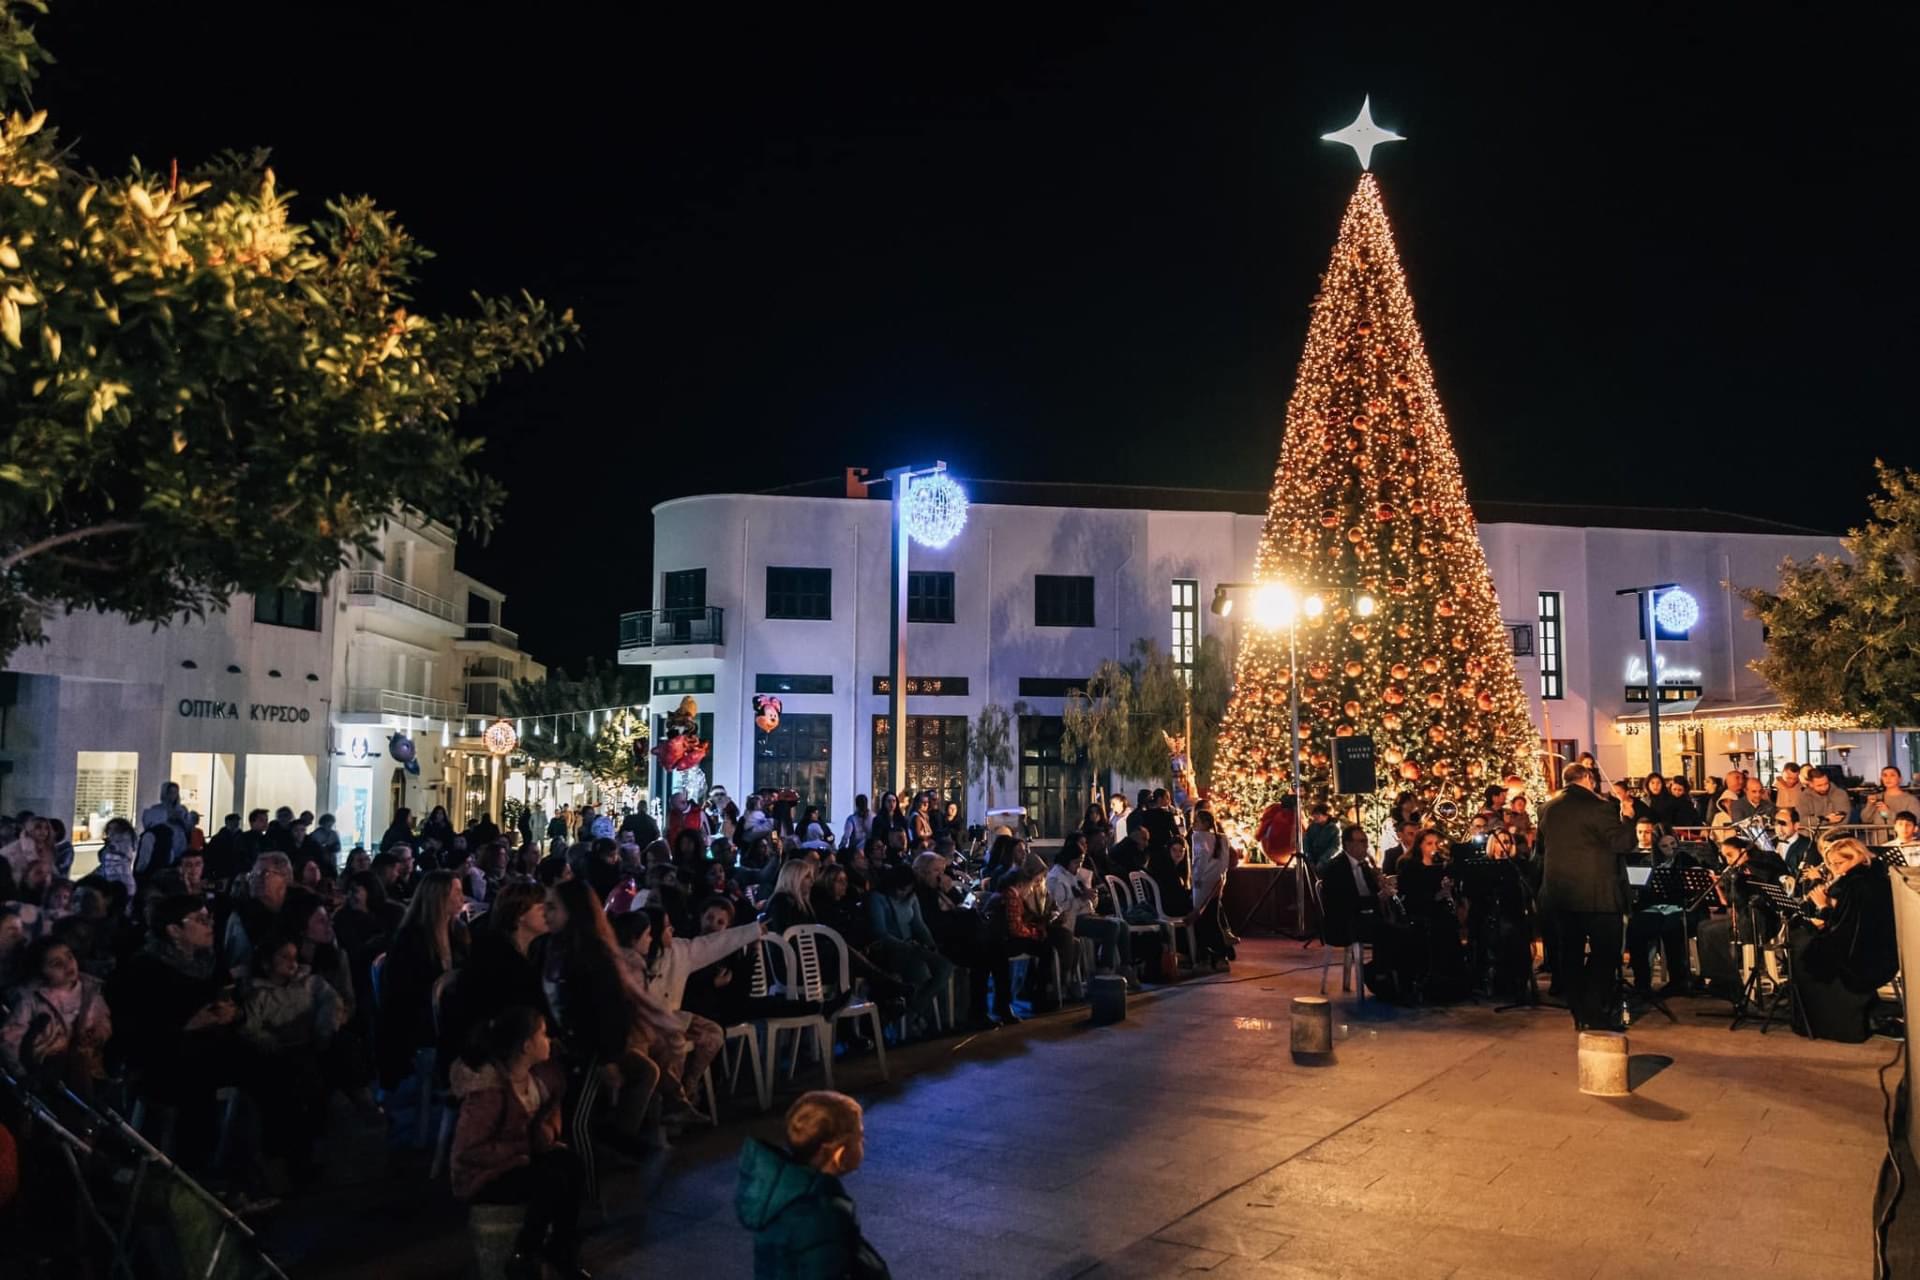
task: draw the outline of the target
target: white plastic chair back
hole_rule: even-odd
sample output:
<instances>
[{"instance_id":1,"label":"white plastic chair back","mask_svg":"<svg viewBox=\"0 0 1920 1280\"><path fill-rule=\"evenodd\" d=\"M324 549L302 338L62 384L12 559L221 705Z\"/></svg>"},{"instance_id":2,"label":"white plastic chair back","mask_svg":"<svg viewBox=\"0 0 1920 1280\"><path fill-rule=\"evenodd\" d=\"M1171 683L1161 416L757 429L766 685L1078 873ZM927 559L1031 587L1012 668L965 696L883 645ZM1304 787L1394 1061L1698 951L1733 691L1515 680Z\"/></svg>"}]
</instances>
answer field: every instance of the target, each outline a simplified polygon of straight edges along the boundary
<instances>
[{"instance_id":1,"label":"white plastic chair back","mask_svg":"<svg viewBox=\"0 0 1920 1280\"><path fill-rule=\"evenodd\" d=\"M1107 875L1104 878L1113 901L1116 916L1123 916L1128 906L1132 905L1132 897L1125 882L1119 876Z\"/></svg>"}]
</instances>

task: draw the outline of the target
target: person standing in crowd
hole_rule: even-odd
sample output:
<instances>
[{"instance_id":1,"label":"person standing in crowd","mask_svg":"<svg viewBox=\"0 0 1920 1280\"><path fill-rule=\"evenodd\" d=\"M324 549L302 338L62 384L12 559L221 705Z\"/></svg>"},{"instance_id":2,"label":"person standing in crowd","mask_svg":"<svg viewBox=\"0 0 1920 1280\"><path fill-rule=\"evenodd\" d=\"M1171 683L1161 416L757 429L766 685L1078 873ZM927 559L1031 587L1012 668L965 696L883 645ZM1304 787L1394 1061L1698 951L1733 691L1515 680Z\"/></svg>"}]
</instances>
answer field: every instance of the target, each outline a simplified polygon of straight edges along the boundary
<instances>
[{"instance_id":1,"label":"person standing in crowd","mask_svg":"<svg viewBox=\"0 0 1920 1280\"><path fill-rule=\"evenodd\" d=\"M853 812L849 814L844 825L839 848L844 849L865 849L872 832L873 820L868 795L860 794L855 797Z\"/></svg>"},{"instance_id":2,"label":"person standing in crowd","mask_svg":"<svg viewBox=\"0 0 1920 1280\"><path fill-rule=\"evenodd\" d=\"M535 1009L514 1005L481 1025L463 1058L450 1071L451 1090L461 1099L449 1160L452 1193L459 1199L482 1204L526 1204L526 1211L508 1267L510 1276L538 1276L542 1255L565 1277L584 1276L578 1266L577 1222L587 1183L586 1168L580 1156L562 1141L566 1073L553 1061L546 1022Z\"/></svg>"},{"instance_id":3,"label":"person standing in crowd","mask_svg":"<svg viewBox=\"0 0 1920 1280\"><path fill-rule=\"evenodd\" d=\"M800 1096L786 1114L784 1151L749 1137L743 1147L735 1202L736 1216L754 1236L754 1277L763 1280L889 1280L889 1268L861 1233L854 1205L840 1178L859 1169L864 1157L863 1115L859 1104L846 1094L813 1090Z\"/></svg>"},{"instance_id":4,"label":"person standing in crowd","mask_svg":"<svg viewBox=\"0 0 1920 1280\"><path fill-rule=\"evenodd\" d=\"M1777 775L1773 798L1776 808L1788 807L1803 811L1802 802L1807 793L1802 783L1800 765L1795 762L1789 762L1782 766Z\"/></svg>"},{"instance_id":5,"label":"person standing in crowd","mask_svg":"<svg viewBox=\"0 0 1920 1280\"><path fill-rule=\"evenodd\" d=\"M1852 806L1850 797L1840 782L1840 771L1833 765L1823 765L1811 771L1803 806L1799 808L1802 824L1817 840L1825 827L1848 823Z\"/></svg>"},{"instance_id":6,"label":"person standing in crowd","mask_svg":"<svg viewBox=\"0 0 1920 1280\"><path fill-rule=\"evenodd\" d=\"M177 783L169 781L162 785L158 802L144 810L141 817L138 859L134 869L144 876L171 866L188 847L193 822L180 800L180 790Z\"/></svg>"},{"instance_id":7,"label":"person standing in crowd","mask_svg":"<svg viewBox=\"0 0 1920 1280\"><path fill-rule=\"evenodd\" d=\"M412 815L410 809L403 807L397 809L389 826L380 839L379 850L384 853L397 845L404 844L412 848L416 843L417 838L413 829Z\"/></svg>"},{"instance_id":8,"label":"person standing in crowd","mask_svg":"<svg viewBox=\"0 0 1920 1280\"><path fill-rule=\"evenodd\" d=\"M1920 811L1920 799L1904 788L1902 772L1896 767L1889 765L1880 770L1881 789L1863 806L1862 821L1873 825L1866 835L1870 844L1887 844L1893 839L1894 818L1903 811Z\"/></svg>"},{"instance_id":9,"label":"person standing in crowd","mask_svg":"<svg viewBox=\"0 0 1920 1280\"><path fill-rule=\"evenodd\" d=\"M1555 915L1560 945L1555 974L1569 985L1569 1002L1576 1026L1582 1029L1619 1029L1614 997L1624 942L1623 918L1628 906L1624 859L1633 842L1633 807L1630 801L1613 804L1596 794L1592 773L1577 765L1564 771L1565 788L1542 808L1538 849L1543 871L1540 907Z\"/></svg>"},{"instance_id":10,"label":"person standing in crowd","mask_svg":"<svg viewBox=\"0 0 1920 1280\"><path fill-rule=\"evenodd\" d=\"M339 869L341 843L335 824L335 815L328 813L320 815L317 824L302 844L301 857L319 862L327 876L337 876Z\"/></svg>"},{"instance_id":11,"label":"person standing in crowd","mask_svg":"<svg viewBox=\"0 0 1920 1280\"><path fill-rule=\"evenodd\" d=\"M1211 970L1227 968L1236 955L1224 907L1224 893L1228 874L1238 858L1224 833L1217 830L1212 811L1203 808L1196 811L1191 846L1193 916L1197 946L1201 954L1195 961L1205 960ZM1325 806L1315 806L1320 816L1325 816Z\"/></svg>"},{"instance_id":12,"label":"person standing in crowd","mask_svg":"<svg viewBox=\"0 0 1920 1280\"><path fill-rule=\"evenodd\" d=\"M1669 827L1688 827L1702 825L1705 820L1698 807L1687 780L1684 776L1677 774L1667 779L1667 789L1670 799L1669 810L1672 820Z\"/></svg>"}]
</instances>

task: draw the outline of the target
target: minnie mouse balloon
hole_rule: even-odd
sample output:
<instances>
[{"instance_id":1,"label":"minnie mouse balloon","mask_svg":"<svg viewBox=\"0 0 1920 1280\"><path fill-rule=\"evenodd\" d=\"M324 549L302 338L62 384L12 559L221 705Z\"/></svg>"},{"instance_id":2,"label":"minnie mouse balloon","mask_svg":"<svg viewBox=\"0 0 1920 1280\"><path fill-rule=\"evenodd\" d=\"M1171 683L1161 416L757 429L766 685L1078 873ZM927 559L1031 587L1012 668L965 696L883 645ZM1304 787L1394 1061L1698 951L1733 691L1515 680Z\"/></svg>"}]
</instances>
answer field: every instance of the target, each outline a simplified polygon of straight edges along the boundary
<instances>
[{"instance_id":1,"label":"minnie mouse balloon","mask_svg":"<svg viewBox=\"0 0 1920 1280\"><path fill-rule=\"evenodd\" d=\"M756 726L762 733L771 734L778 728L781 719L782 701L778 696L761 694L755 697L754 702L756 713L754 720Z\"/></svg>"}]
</instances>

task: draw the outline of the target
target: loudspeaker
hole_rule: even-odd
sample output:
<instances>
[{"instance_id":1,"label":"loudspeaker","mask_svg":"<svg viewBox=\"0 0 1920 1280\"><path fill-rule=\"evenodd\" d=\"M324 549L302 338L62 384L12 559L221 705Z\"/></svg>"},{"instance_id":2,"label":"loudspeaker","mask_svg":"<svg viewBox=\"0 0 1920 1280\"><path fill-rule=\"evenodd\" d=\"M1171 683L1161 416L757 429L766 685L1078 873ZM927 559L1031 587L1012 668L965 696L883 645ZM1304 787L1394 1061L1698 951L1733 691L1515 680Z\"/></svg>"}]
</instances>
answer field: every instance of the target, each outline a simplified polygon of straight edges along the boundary
<instances>
[{"instance_id":1,"label":"loudspeaker","mask_svg":"<svg viewBox=\"0 0 1920 1280\"><path fill-rule=\"evenodd\" d=\"M1378 783L1376 774L1374 740L1365 734L1332 738L1330 753L1334 793L1340 795L1358 795L1370 793L1377 789Z\"/></svg>"}]
</instances>

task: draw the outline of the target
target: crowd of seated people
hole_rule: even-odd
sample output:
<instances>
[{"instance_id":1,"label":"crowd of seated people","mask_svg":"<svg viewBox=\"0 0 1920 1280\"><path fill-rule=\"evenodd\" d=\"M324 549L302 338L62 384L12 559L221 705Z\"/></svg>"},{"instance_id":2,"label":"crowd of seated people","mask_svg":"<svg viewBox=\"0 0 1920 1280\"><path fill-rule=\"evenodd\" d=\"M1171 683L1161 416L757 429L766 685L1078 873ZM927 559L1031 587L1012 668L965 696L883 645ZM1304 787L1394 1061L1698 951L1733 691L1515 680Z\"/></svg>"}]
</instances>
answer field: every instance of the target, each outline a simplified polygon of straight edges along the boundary
<instances>
[{"instance_id":1,"label":"crowd of seated people","mask_svg":"<svg viewBox=\"0 0 1920 1280\"><path fill-rule=\"evenodd\" d=\"M1158 979L1160 912L1112 892L1106 875L1150 875L1165 913L1195 922L1203 961L1232 955L1220 902L1233 851L1204 814L1191 848L1162 797L1145 796L1117 857L1104 808L1048 863L1014 832L970 833L957 806L928 795L862 800L839 832L787 792L672 806L665 836L647 816L571 812L548 826L545 847L483 819L458 829L438 807L419 823L403 809L373 846L344 848L331 816L259 811L229 817L210 840L170 784L141 820L108 832L102 871L70 884L61 828L29 814L0 825L0 1064L24 1083L112 1103L241 1213L299 1194L328 1167L328 1129L351 1120L386 1126L393 1163L404 1172L443 1156L462 1198L527 1206L520 1252L572 1268L579 1185L594 1176L591 1136L618 1153L662 1147L682 1125L709 1119L700 1089L733 1026L761 1019L832 1016L862 992L880 1006L888 1036L924 1037L993 1027L1080 996L1094 974ZM760 945L803 925L820 930L821 988L804 990L784 954ZM833 1051L861 1054L869 1037L843 1025Z\"/></svg>"},{"instance_id":2,"label":"crowd of seated people","mask_svg":"<svg viewBox=\"0 0 1920 1280\"><path fill-rule=\"evenodd\" d=\"M1836 769L1788 764L1771 787L1738 769L1715 781L1699 802L1685 780L1650 773L1636 786L1616 782L1607 787L1620 810L1627 983L1639 1002L1692 993L1725 996L1744 1008L1755 987L1742 984L1761 966L1766 985L1791 991L1796 1026L1826 1038L1862 1040L1869 1033L1875 992L1897 972L1887 865L1920 855L1920 818L1896 768L1882 769L1878 791L1850 794ZM1561 994L1554 918L1536 907L1545 862L1518 777L1487 789L1478 813L1453 815L1462 839L1442 830L1409 793L1398 798L1381 836L1383 851L1376 861L1368 831L1348 825L1335 852L1317 860L1311 852L1325 842L1303 837L1300 845L1317 875L1327 945L1373 944L1366 982L1381 997L1412 1002L1443 1002L1478 993L1510 1000L1534 999L1536 970L1551 974L1548 995ZM1771 948L1782 953L1779 962L1755 957Z\"/></svg>"}]
</instances>

